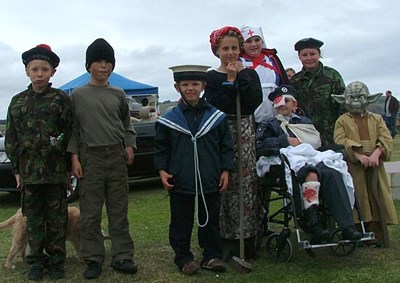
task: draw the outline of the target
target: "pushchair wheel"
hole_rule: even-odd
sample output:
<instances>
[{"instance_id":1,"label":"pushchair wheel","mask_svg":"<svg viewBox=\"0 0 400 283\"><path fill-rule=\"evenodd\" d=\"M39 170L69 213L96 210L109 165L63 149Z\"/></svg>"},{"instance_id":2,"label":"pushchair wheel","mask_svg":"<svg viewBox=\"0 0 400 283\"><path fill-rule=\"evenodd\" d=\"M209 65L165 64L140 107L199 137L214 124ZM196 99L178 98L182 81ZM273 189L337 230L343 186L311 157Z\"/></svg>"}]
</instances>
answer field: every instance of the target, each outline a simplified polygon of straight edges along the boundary
<instances>
[{"instance_id":1,"label":"pushchair wheel","mask_svg":"<svg viewBox=\"0 0 400 283\"><path fill-rule=\"evenodd\" d=\"M266 253L268 257L274 261L284 263L284 262L288 262L292 257L293 253L292 245L287 235L281 235L281 233L273 233L267 238L266 243Z\"/></svg>"},{"instance_id":2,"label":"pushchair wheel","mask_svg":"<svg viewBox=\"0 0 400 283\"><path fill-rule=\"evenodd\" d=\"M330 238L330 242L335 243L337 243L337 245L333 246L330 247L331 250L335 255L340 256L345 256L349 255L355 251L357 245L356 242L341 242L342 239L341 234L341 230L337 228L331 233Z\"/></svg>"}]
</instances>

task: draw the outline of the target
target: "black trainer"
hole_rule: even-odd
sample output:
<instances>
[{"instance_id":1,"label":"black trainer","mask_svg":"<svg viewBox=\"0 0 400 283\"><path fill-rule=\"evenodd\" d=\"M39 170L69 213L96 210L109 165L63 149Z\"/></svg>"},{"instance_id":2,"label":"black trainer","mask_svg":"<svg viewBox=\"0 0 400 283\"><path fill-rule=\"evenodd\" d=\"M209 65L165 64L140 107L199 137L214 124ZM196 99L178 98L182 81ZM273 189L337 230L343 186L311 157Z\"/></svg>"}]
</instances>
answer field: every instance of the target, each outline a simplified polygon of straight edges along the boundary
<instances>
[{"instance_id":1,"label":"black trainer","mask_svg":"<svg viewBox=\"0 0 400 283\"><path fill-rule=\"evenodd\" d=\"M58 264L49 265L48 268L49 274L51 279L56 280L61 279L65 277L65 273L63 263L56 263Z\"/></svg>"},{"instance_id":2,"label":"black trainer","mask_svg":"<svg viewBox=\"0 0 400 283\"><path fill-rule=\"evenodd\" d=\"M114 260L111 262L111 267L116 270L121 272L131 274L135 274L137 271L137 267L138 266L134 265L133 261L132 261L128 259L124 259L126 260L122 260L118 261Z\"/></svg>"},{"instance_id":3,"label":"black trainer","mask_svg":"<svg viewBox=\"0 0 400 283\"><path fill-rule=\"evenodd\" d=\"M43 270L44 270L43 266L37 265L32 265L28 273L28 280L37 281L38 281L42 280L43 276Z\"/></svg>"},{"instance_id":4,"label":"black trainer","mask_svg":"<svg viewBox=\"0 0 400 283\"><path fill-rule=\"evenodd\" d=\"M83 275L85 279L97 279L100 275L102 271L102 265L99 263L95 261L89 261L91 260L87 261L87 267Z\"/></svg>"}]
</instances>

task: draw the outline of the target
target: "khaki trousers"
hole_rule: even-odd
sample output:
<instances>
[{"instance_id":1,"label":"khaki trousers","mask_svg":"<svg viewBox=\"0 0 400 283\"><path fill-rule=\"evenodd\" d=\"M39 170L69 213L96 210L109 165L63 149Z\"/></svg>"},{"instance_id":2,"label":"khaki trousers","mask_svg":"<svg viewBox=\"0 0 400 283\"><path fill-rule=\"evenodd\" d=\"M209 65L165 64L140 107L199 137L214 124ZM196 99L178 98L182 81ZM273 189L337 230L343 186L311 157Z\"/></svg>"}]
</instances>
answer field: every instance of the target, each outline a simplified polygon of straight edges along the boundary
<instances>
[{"instance_id":1,"label":"khaki trousers","mask_svg":"<svg viewBox=\"0 0 400 283\"><path fill-rule=\"evenodd\" d=\"M84 172L84 176L79 182L80 205L81 217L81 255L84 260L89 260L103 263L105 255L104 239L101 228L102 216L102 211L104 203L107 211L109 234L111 241L111 255L114 260L123 260L127 259L132 260L134 245L131 237L129 233L129 225L127 217L128 209L128 193L129 189L127 181L127 169L125 161L124 149L119 145L107 147L83 147L80 153L80 159Z\"/></svg>"}]
</instances>

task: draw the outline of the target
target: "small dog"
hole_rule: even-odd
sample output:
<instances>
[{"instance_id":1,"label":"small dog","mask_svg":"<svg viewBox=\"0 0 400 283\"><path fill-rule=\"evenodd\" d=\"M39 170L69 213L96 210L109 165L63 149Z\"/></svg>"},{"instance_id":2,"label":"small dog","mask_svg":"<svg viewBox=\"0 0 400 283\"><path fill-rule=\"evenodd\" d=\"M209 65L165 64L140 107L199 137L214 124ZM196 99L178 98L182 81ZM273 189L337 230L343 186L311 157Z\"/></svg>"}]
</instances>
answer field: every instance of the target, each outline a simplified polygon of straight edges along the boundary
<instances>
[{"instance_id":1,"label":"small dog","mask_svg":"<svg viewBox=\"0 0 400 283\"><path fill-rule=\"evenodd\" d=\"M16 213L7 220L1 223L0 224L0 228L5 228L13 226L12 235L12 245L10 249L6 260L5 267L10 270L14 268L12 263L17 253L20 252L23 259L25 262L26 254L26 250L28 242L28 237L26 231L26 217L23 216L21 209L18 209ZM72 243L74 247L78 260L81 260L80 255L80 244L81 240L80 235L80 212L78 208L74 207L68 207L68 221L66 235L66 239Z\"/></svg>"}]
</instances>

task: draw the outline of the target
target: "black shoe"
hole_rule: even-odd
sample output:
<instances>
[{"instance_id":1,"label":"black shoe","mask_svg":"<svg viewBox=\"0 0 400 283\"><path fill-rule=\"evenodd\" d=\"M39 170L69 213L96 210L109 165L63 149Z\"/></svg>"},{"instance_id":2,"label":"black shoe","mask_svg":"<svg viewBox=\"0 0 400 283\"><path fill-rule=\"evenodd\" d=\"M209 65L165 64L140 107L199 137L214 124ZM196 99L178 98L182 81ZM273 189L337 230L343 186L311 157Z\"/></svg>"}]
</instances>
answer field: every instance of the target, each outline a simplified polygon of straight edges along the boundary
<instances>
[{"instance_id":1,"label":"black shoe","mask_svg":"<svg viewBox=\"0 0 400 283\"><path fill-rule=\"evenodd\" d=\"M341 237L342 235L342 240L348 240L355 241L359 240L363 237L362 233L356 230L355 229L353 226L348 226L342 230Z\"/></svg>"},{"instance_id":2,"label":"black shoe","mask_svg":"<svg viewBox=\"0 0 400 283\"><path fill-rule=\"evenodd\" d=\"M87 267L83 275L85 279L97 279L100 275L102 271L102 265L99 263L95 261L87 261Z\"/></svg>"},{"instance_id":3,"label":"black shoe","mask_svg":"<svg viewBox=\"0 0 400 283\"><path fill-rule=\"evenodd\" d=\"M318 205L314 204L305 210L306 226L307 227L306 232L311 234L310 244L320 244L327 243L329 240L330 235L328 230L323 228L322 225L320 218Z\"/></svg>"},{"instance_id":4,"label":"black shoe","mask_svg":"<svg viewBox=\"0 0 400 283\"><path fill-rule=\"evenodd\" d=\"M125 260L121 260L119 261L113 260L111 263L111 267L116 270L121 272L131 274L135 274L137 271L137 267L138 266L134 265L133 261L126 259Z\"/></svg>"},{"instance_id":5,"label":"black shoe","mask_svg":"<svg viewBox=\"0 0 400 283\"><path fill-rule=\"evenodd\" d=\"M312 229L312 233L310 241L310 244L324 244L329 242L329 239L330 235L328 230L324 229L320 226L314 226Z\"/></svg>"},{"instance_id":6,"label":"black shoe","mask_svg":"<svg viewBox=\"0 0 400 283\"><path fill-rule=\"evenodd\" d=\"M50 265L48 267L49 274L51 279L56 280L61 279L65 277L65 273L63 264L61 263L56 263L58 264Z\"/></svg>"},{"instance_id":7,"label":"black shoe","mask_svg":"<svg viewBox=\"0 0 400 283\"><path fill-rule=\"evenodd\" d=\"M28 273L28 280L37 281L38 281L42 280L43 276L43 270L44 270L43 266L37 265L32 265Z\"/></svg>"}]
</instances>

